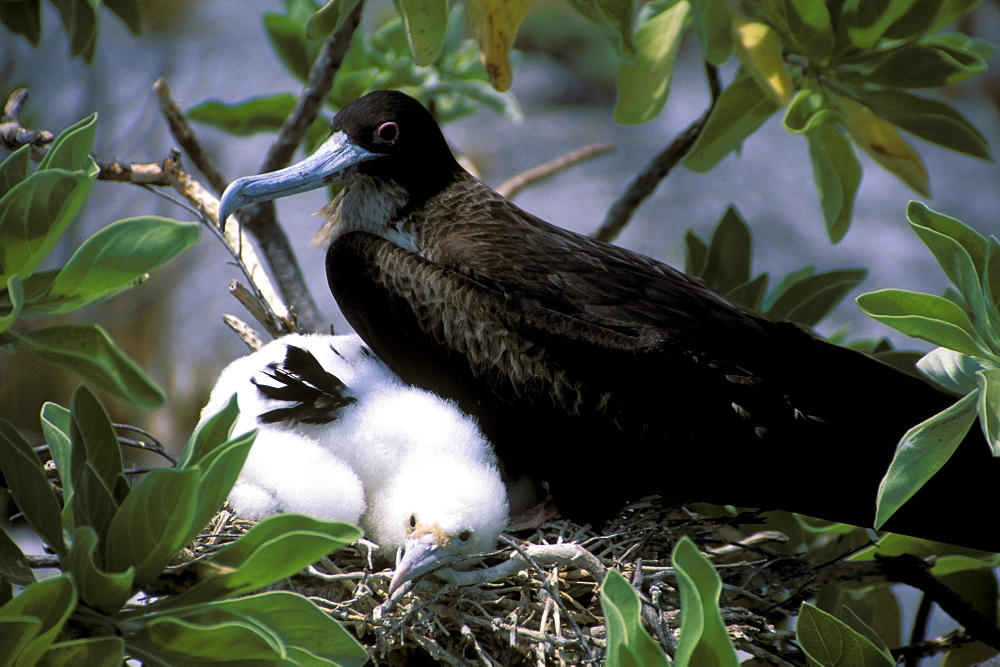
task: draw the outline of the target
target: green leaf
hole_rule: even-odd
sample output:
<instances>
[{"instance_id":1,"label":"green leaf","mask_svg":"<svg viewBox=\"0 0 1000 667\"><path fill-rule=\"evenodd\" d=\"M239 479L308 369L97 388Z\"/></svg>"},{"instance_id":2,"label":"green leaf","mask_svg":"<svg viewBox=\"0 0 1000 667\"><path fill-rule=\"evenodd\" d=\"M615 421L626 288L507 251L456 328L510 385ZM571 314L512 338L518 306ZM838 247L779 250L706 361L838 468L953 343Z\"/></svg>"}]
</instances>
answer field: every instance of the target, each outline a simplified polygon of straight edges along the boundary
<instances>
[{"instance_id":1,"label":"green leaf","mask_svg":"<svg viewBox=\"0 0 1000 667\"><path fill-rule=\"evenodd\" d=\"M33 571L19 546L4 529L0 527L0 581L13 583L24 587L36 581Z\"/></svg>"},{"instance_id":2,"label":"green leaf","mask_svg":"<svg viewBox=\"0 0 1000 667\"><path fill-rule=\"evenodd\" d=\"M966 313L958 306L947 299L933 295L896 289L886 289L860 295L857 300L860 309L867 315L908 335L923 339L937 346L941 346L975 356L983 356L988 354Z\"/></svg>"},{"instance_id":3,"label":"green leaf","mask_svg":"<svg viewBox=\"0 0 1000 667\"><path fill-rule=\"evenodd\" d=\"M0 346L9 346L18 351L29 351L46 360L59 365L80 375L97 388L124 399L141 408L152 409L161 406L165 397L140 368L117 347L100 326L86 324L65 324L16 333L12 331L0 333Z\"/></svg>"},{"instance_id":4,"label":"green leaf","mask_svg":"<svg viewBox=\"0 0 1000 667\"><path fill-rule=\"evenodd\" d=\"M942 347L938 347L925 355L917 362L917 366L922 373L947 390L960 394L965 394L975 389L978 385L976 373L984 368L982 361L977 358Z\"/></svg>"},{"instance_id":5,"label":"green leaf","mask_svg":"<svg viewBox=\"0 0 1000 667\"><path fill-rule=\"evenodd\" d=\"M1000 368L982 369L976 373L979 389L979 400L977 408L983 432L995 457L1000 456Z\"/></svg>"},{"instance_id":6,"label":"green leaf","mask_svg":"<svg viewBox=\"0 0 1000 667\"><path fill-rule=\"evenodd\" d=\"M40 0L25 0L21 2L0 2L0 22L13 33L22 35L33 46L37 48L40 44L41 34L41 17Z\"/></svg>"},{"instance_id":7,"label":"green leaf","mask_svg":"<svg viewBox=\"0 0 1000 667\"><path fill-rule=\"evenodd\" d=\"M32 665L36 663L56 638L76 605L77 597L71 578L64 574L31 584L22 590L19 595L0 608L0 624L11 618L24 617L37 619L40 623L36 628L35 636L18 650L16 664ZM3 646L4 642L0 642L0 660L9 665L3 658L4 652Z\"/></svg>"},{"instance_id":8,"label":"green leaf","mask_svg":"<svg viewBox=\"0 0 1000 667\"><path fill-rule=\"evenodd\" d=\"M705 269L707 262L709 246L689 228L685 234L685 273L697 277L701 277Z\"/></svg>"},{"instance_id":9,"label":"green leaf","mask_svg":"<svg viewBox=\"0 0 1000 667\"><path fill-rule=\"evenodd\" d=\"M733 37L733 13L724 0L691 0L693 21L703 56L705 60L714 65L719 66L727 62L732 55L735 47Z\"/></svg>"},{"instance_id":10,"label":"green leaf","mask_svg":"<svg viewBox=\"0 0 1000 667\"><path fill-rule=\"evenodd\" d=\"M142 26L142 11L140 3L136 0L103 0L103 4L112 12L119 17L126 26L133 34L137 35L141 34Z\"/></svg>"},{"instance_id":11,"label":"green leaf","mask_svg":"<svg viewBox=\"0 0 1000 667\"><path fill-rule=\"evenodd\" d=\"M38 667L78 667L83 664L89 667L117 667L125 663L124 648L124 642L121 637L105 636L96 636L62 642L53 644L43 656Z\"/></svg>"},{"instance_id":12,"label":"green leaf","mask_svg":"<svg viewBox=\"0 0 1000 667\"><path fill-rule=\"evenodd\" d=\"M920 44L911 44L888 52L879 59L871 70L865 74L866 81L871 84L901 88L937 88L961 82L986 70L986 61L976 54L960 49Z\"/></svg>"},{"instance_id":13,"label":"green leaf","mask_svg":"<svg viewBox=\"0 0 1000 667\"><path fill-rule=\"evenodd\" d=\"M668 97L676 58L689 17L691 5L687 0L657 0L644 6L639 17L639 24L634 36L637 53L634 64L620 64L614 121L625 126L649 122L662 111Z\"/></svg>"},{"instance_id":14,"label":"green leaf","mask_svg":"<svg viewBox=\"0 0 1000 667\"><path fill-rule=\"evenodd\" d=\"M801 605L797 622L796 637L803 651L809 659L819 665L850 665L854 667L873 667L881 665L895 666L895 660L875 646L868 638L849 627L846 623L806 602Z\"/></svg>"},{"instance_id":15,"label":"green leaf","mask_svg":"<svg viewBox=\"0 0 1000 667\"><path fill-rule=\"evenodd\" d=\"M736 653L721 616L718 603L722 585L717 572L708 559L700 553L692 541L685 535L674 547L672 558L681 595L681 627L674 661L678 665L738 665Z\"/></svg>"},{"instance_id":16,"label":"green leaf","mask_svg":"<svg viewBox=\"0 0 1000 667\"><path fill-rule=\"evenodd\" d=\"M663 651L643 628L641 614L641 605L637 594L623 576L615 570L609 569L601 588L601 604L605 619L607 638L607 653L606 664L610 667L621 667L626 665L665 666L669 664Z\"/></svg>"},{"instance_id":17,"label":"green leaf","mask_svg":"<svg viewBox=\"0 0 1000 667\"><path fill-rule=\"evenodd\" d=\"M846 28L847 35L854 45L862 49L868 49L875 45L883 36L892 24L901 19L914 4L914 0L847 0L841 10L841 22Z\"/></svg>"},{"instance_id":18,"label":"green leaf","mask_svg":"<svg viewBox=\"0 0 1000 667\"><path fill-rule=\"evenodd\" d=\"M231 597L258 590L297 573L329 553L354 542L362 536L362 531L352 524L336 521L324 521L297 514L279 514L267 518L254 526L238 540L224 547L210 557L201 571L200 581L188 590L155 603L149 608L160 611L225 597Z\"/></svg>"},{"instance_id":19,"label":"green leaf","mask_svg":"<svg viewBox=\"0 0 1000 667\"><path fill-rule=\"evenodd\" d=\"M0 199L0 284L5 284L12 274L18 273L24 278L30 275L54 247L66 227L74 218L87 197L93 181L87 174L81 171L70 172L62 169L51 169L37 172L13 187Z\"/></svg>"},{"instance_id":20,"label":"green leaf","mask_svg":"<svg viewBox=\"0 0 1000 667\"><path fill-rule=\"evenodd\" d=\"M780 36L785 48L821 64L826 62L833 50L834 38L829 11L823 0L764 0L747 6L748 11L761 20L771 26Z\"/></svg>"},{"instance_id":21,"label":"green leaf","mask_svg":"<svg viewBox=\"0 0 1000 667\"><path fill-rule=\"evenodd\" d=\"M700 275L708 286L724 294L749 280L750 276L753 247L750 230L735 207L729 206L716 228L710 244L704 269Z\"/></svg>"},{"instance_id":22,"label":"green leaf","mask_svg":"<svg viewBox=\"0 0 1000 667\"><path fill-rule=\"evenodd\" d=\"M71 412L65 408L54 403L46 402L41 411L40 420L45 439L59 475L63 490L64 506L70 506L74 491L72 477Z\"/></svg>"},{"instance_id":23,"label":"green leaf","mask_svg":"<svg viewBox=\"0 0 1000 667\"><path fill-rule=\"evenodd\" d=\"M4 637L4 642L0 644L0 665L6 666L16 664L15 660L18 655L31 640L38 636L42 629L42 621L35 617L0 613L0 635Z\"/></svg>"},{"instance_id":24,"label":"green leaf","mask_svg":"<svg viewBox=\"0 0 1000 667\"><path fill-rule=\"evenodd\" d=\"M81 57L88 65L93 63L98 35L99 16L97 11L98 3L93 0L50 0L59 12L66 32L70 40L70 57Z\"/></svg>"},{"instance_id":25,"label":"green leaf","mask_svg":"<svg viewBox=\"0 0 1000 667\"><path fill-rule=\"evenodd\" d=\"M367 653L341 626L303 596L283 591L274 591L256 595L204 604L152 615L126 624L126 636L137 657L155 659L167 664L178 664L199 661L274 660L291 652L304 651L315 656L315 662L327 662L347 666L360 666L369 660Z\"/></svg>"},{"instance_id":26,"label":"green leaf","mask_svg":"<svg viewBox=\"0 0 1000 667\"><path fill-rule=\"evenodd\" d=\"M933 211L922 203L911 201L907 207L907 217L912 228L932 252L945 273L965 300L981 319L985 320L981 275L985 275L985 259L986 239L977 232L958 220Z\"/></svg>"},{"instance_id":27,"label":"green leaf","mask_svg":"<svg viewBox=\"0 0 1000 667\"><path fill-rule=\"evenodd\" d=\"M313 63L321 45L317 42L310 42L305 35L306 25L288 15L273 13L265 13L262 20L273 50L278 56L284 67L299 80L303 82L307 80ZM332 4L339 0L333 0Z\"/></svg>"},{"instance_id":28,"label":"green leaf","mask_svg":"<svg viewBox=\"0 0 1000 667\"><path fill-rule=\"evenodd\" d=\"M621 62L629 64L635 62L637 52L633 37L634 0L569 0L572 7L595 24L615 48Z\"/></svg>"},{"instance_id":29,"label":"green leaf","mask_svg":"<svg viewBox=\"0 0 1000 667\"><path fill-rule=\"evenodd\" d=\"M700 136L682 163L691 170L700 173L709 171L766 121L779 108L772 95L762 89L751 76L741 74L722 92Z\"/></svg>"},{"instance_id":30,"label":"green leaf","mask_svg":"<svg viewBox=\"0 0 1000 667\"><path fill-rule=\"evenodd\" d=\"M395 5L403 21L409 46L416 64L422 66L432 65L441 54L448 22L448 0L394 0Z\"/></svg>"},{"instance_id":31,"label":"green leaf","mask_svg":"<svg viewBox=\"0 0 1000 667\"><path fill-rule=\"evenodd\" d=\"M980 131L955 109L946 103L918 96L902 90L892 89L859 89L852 89L852 94L879 116L899 127L921 138L953 150L986 160L992 160L991 152L987 141Z\"/></svg>"},{"instance_id":32,"label":"green leaf","mask_svg":"<svg viewBox=\"0 0 1000 667\"><path fill-rule=\"evenodd\" d=\"M180 460L176 466L180 469L185 469L199 464L208 456L224 445L228 443L234 425L239 414L237 399L235 393L223 408L214 415L200 422L193 434L186 444Z\"/></svg>"},{"instance_id":33,"label":"green leaf","mask_svg":"<svg viewBox=\"0 0 1000 667\"><path fill-rule=\"evenodd\" d=\"M0 417L0 466L12 497L17 505L23 512L29 524L56 553L63 554L66 548L63 537L59 502L36 455L29 444L9 422Z\"/></svg>"},{"instance_id":34,"label":"green leaf","mask_svg":"<svg viewBox=\"0 0 1000 667\"><path fill-rule=\"evenodd\" d=\"M187 543L186 536L191 532L197 496L197 485L201 477L199 469L182 470L159 468L148 473L132 490L121 505L109 525L105 542L106 558L105 566L112 572L122 572L135 567L134 583L140 587L159 575L174 554Z\"/></svg>"},{"instance_id":35,"label":"green leaf","mask_svg":"<svg viewBox=\"0 0 1000 667\"><path fill-rule=\"evenodd\" d=\"M310 17L306 25L305 34L310 39L317 40L333 33L356 6L358 0L331 0ZM445 26L447 23L447 10L444 15Z\"/></svg>"},{"instance_id":36,"label":"green leaf","mask_svg":"<svg viewBox=\"0 0 1000 667\"><path fill-rule=\"evenodd\" d=\"M815 181L826 228L831 243L838 243L846 235L851 222L856 194L861 181L862 169L849 140L838 126L828 123L821 123L812 130L806 133Z\"/></svg>"},{"instance_id":37,"label":"green leaf","mask_svg":"<svg viewBox=\"0 0 1000 667\"><path fill-rule=\"evenodd\" d=\"M767 273L762 273L754 278L730 290L726 295L730 298L756 311L760 311L762 302L768 286L769 276Z\"/></svg>"},{"instance_id":38,"label":"green leaf","mask_svg":"<svg viewBox=\"0 0 1000 667\"><path fill-rule=\"evenodd\" d=\"M5 331L11 327L21 314L24 303L24 294L21 277L15 273L9 278L5 295L10 305L8 312L0 316L0 332Z\"/></svg>"},{"instance_id":39,"label":"green leaf","mask_svg":"<svg viewBox=\"0 0 1000 667\"><path fill-rule=\"evenodd\" d=\"M976 408L979 400L978 391L973 391L948 408L910 429L901 439L888 471L880 483L877 500L875 527L879 528L948 461L971 427L976 418Z\"/></svg>"},{"instance_id":40,"label":"green leaf","mask_svg":"<svg viewBox=\"0 0 1000 667\"><path fill-rule=\"evenodd\" d=\"M7 193L13 187L27 178L31 172L31 145L25 145L10 154L0 165L0 197Z\"/></svg>"},{"instance_id":41,"label":"green leaf","mask_svg":"<svg viewBox=\"0 0 1000 667\"><path fill-rule=\"evenodd\" d=\"M849 557L850 561L872 560L878 556L893 556L903 554L910 554L924 558L934 557L935 561L931 569L932 574L939 576L971 569L994 568L1000 565L1000 554L993 553L894 533L890 533L883 536L876 544Z\"/></svg>"},{"instance_id":42,"label":"green leaf","mask_svg":"<svg viewBox=\"0 0 1000 667\"><path fill-rule=\"evenodd\" d=\"M62 569L72 575L81 599L85 604L106 614L111 614L120 609L131 596L134 591L132 587L134 572L132 567L121 573L111 573L106 571L97 563L98 535L91 526L79 526L73 532L72 545L62 560Z\"/></svg>"},{"instance_id":43,"label":"green leaf","mask_svg":"<svg viewBox=\"0 0 1000 667\"><path fill-rule=\"evenodd\" d=\"M868 640L884 654L891 657L890 651L887 645L873 628L866 623L854 612L850 606L844 605L838 610L837 617L842 621L850 628Z\"/></svg>"},{"instance_id":44,"label":"green leaf","mask_svg":"<svg viewBox=\"0 0 1000 667\"><path fill-rule=\"evenodd\" d=\"M49 150L39 165L39 170L62 169L72 172L77 171L84 171L91 179L96 178L99 169L90 155L96 137L97 121L97 114L94 113L66 129L55 138Z\"/></svg>"},{"instance_id":45,"label":"green leaf","mask_svg":"<svg viewBox=\"0 0 1000 667\"><path fill-rule=\"evenodd\" d=\"M937 0L915 0L901 17L896 20L884 33L884 37L891 39L897 39L907 41L912 40L930 32L932 25L939 10L945 4Z\"/></svg>"},{"instance_id":46,"label":"green leaf","mask_svg":"<svg viewBox=\"0 0 1000 667\"><path fill-rule=\"evenodd\" d=\"M285 119L292 111L296 103L296 97L288 92L273 95L253 97L235 104L228 104L215 100L209 100L191 108L186 112L191 121L202 123L220 129L237 136L248 136L264 132L273 132L280 129Z\"/></svg>"},{"instance_id":47,"label":"green leaf","mask_svg":"<svg viewBox=\"0 0 1000 667\"><path fill-rule=\"evenodd\" d=\"M182 469L157 469L146 475L132 490L119 509L109 527L107 547L107 566L114 571L123 571L133 565L136 569L135 581L140 586L160 574L176 552L192 540L219 509L236 479L255 436L253 431L229 442L216 450L210 460L198 465Z\"/></svg>"},{"instance_id":48,"label":"green leaf","mask_svg":"<svg viewBox=\"0 0 1000 667\"><path fill-rule=\"evenodd\" d=\"M151 216L119 220L105 227L84 242L55 277L45 298L32 304L34 313L57 314L68 312L104 300L141 282L149 272L165 263L196 243L200 235L200 225Z\"/></svg>"},{"instance_id":49,"label":"green leaf","mask_svg":"<svg viewBox=\"0 0 1000 667\"><path fill-rule=\"evenodd\" d=\"M71 403L70 416L70 432L73 454L72 461L74 482L85 464L89 464L104 486L112 492L116 503L120 503L128 493L128 486L123 471L123 465L120 445L109 415L97 397L86 386L80 385L74 392Z\"/></svg>"},{"instance_id":50,"label":"green leaf","mask_svg":"<svg viewBox=\"0 0 1000 667\"><path fill-rule=\"evenodd\" d=\"M814 274L801 274L797 272L789 275L778 287L770 298L771 303L764 313L770 319L796 322L808 327L813 327L829 314L845 297L849 292L860 284L866 277L867 271L863 269L840 269Z\"/></svg>"}]
</instances>

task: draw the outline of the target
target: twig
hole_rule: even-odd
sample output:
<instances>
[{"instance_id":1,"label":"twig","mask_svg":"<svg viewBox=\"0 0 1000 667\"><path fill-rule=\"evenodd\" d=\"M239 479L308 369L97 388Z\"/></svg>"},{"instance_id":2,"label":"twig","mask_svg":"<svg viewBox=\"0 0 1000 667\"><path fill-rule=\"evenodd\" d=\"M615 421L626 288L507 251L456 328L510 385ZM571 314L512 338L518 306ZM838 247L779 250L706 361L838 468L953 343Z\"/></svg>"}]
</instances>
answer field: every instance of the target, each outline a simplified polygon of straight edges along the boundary
<instances>
[{"instance_id":1,"label":"twig","mask_svg":"<svg viewBox=\"0 0 1000 667\"><path fill-rule=\"evenodd\" d=\"M711 93L711 99L708 109L693 123L672 141L668 147L653 159L633 181L622 196L613 203L602 225L592 236L599 240L609 242L614 240L630 220L638 206L653 193L658 185L679 162L690 149L700 135L714 107L720 92L720 86L716 68L706 63L706 72Z\"/></svg>"},{"instance_id":2,"label":"twig","mask_svg":"<svg viewBox=\"0 0 1000 667\"><path fill-rule=\"evenodd\" d=\"M221 196L228 182L221 174L214 162L204 150L176 101L172 98L169 86L165 79L161 77L153 84L153 89L156 93L161 111L168 124L171 133L195 165L207 179L216 194Z\"/></svg>"},{"instance_id":3,"label":"twig","mask_svg":"<svg viewBox=\"0 0 1000 667\"><path fill-rule=\"evenodd\" d=\"M3 115L0 119L0 143L9 150L13 150L29 144L37 148L51 143L54 137L51 132L25 129L21 126L19 118L21 109L28 97L29 93L27 89L22 88L14 91L8 98L4 106Z\"/></svg>"},{"instance_id":4,"label":"twig","mask_svg":"<svg viewBox=\"0 0 1000 667\"><path fill-rule=\"evenodd\" d=\"M121 445L127 446L153 452L168 460L172 465L177 466L178 459L169 452L155 436L140 427L128 424L120 424L116 423L112 425L115 429L131 431L140 435L149 442L133 440L119 437L118 440Z\"/></svg>"},{"instance_id":5,"label":"twig","mask_svg":"<svg viewBox=\"0 0 1000 667\"><path fill-rule=\"evenodd\" d=\"M25 554L25 560L28 566L33 569L52 568L57 568L61 567L61 560L59 556L46 554L42 555L36 554Z\"/></svg>"},{"instance_id":6,"label":"twig","mask_svg":"<svg viewBox=\"0 0 1000 667\"><path fill-rule=\"evenodd\" d=\"M929 619L933 603L929 596L923 592L914 617L909 643L913 646L924 641L926 637L927 624ZM912 656L907 658L905 665L908 667L916 667L920 659Z\"/></svg>"},{"instance_id":7,"label":"twig","mask_svg":"<svg viewBox=\"0 0 1000 667\"><path fill-rule=\"evenodd\" d=\"M565 543L557 544L529 545L523 548L524 554L514 552L506 562L489 568L467 571L459 571L446 568L435 572L438 577L457 586L469 586L495 582L505 579L530 566L529 558L541 565L551 565L574 566L586 571L599 583L603 581L607 569L594 555L578 544Z\"/></svg>"},{"instance_id":8,"label":"twig","mask_svg":"<svg viewBox=\"0 0 1000 667\"><path fill-rule=\"evenodd\" d=\"M615 147L610 143L596 143L581 147L554 159L520 173L502 183L495 191L506 198L511 199L526 188L545 180L579 163L613 151Z\"/></svg>"},{"instance_id":9,"label":"twig","mask_svg":"<svg viewBox=\"0 0 1000 667\"><path fill-rule=\"evenodd\" d=\"M256 351L263 347L264 343L253 329L249 325L233 315L225 314L223 317L224 322L231 328L252 351Z\"/></svg>"},{"instance_id":10,"label":"twig","mask_svg":"<svg viewBox=\"0 0 1000 667\"><path fill-rule=\"evenodd\" d=\"M973 642L977 640L961 629L957 629L939 637L891 650L890 652L897 662L903 662L918 661L923 658L946 652L965 644Z\"/></svg>"}]
</instances>

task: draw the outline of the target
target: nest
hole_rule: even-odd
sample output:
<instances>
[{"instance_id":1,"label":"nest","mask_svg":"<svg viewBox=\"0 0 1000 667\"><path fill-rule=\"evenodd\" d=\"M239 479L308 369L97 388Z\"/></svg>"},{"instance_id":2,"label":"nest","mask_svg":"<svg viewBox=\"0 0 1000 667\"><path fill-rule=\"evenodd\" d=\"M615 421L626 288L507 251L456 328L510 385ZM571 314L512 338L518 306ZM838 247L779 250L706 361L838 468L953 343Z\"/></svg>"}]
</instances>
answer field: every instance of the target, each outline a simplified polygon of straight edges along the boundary
<instances>
[{"instance_id":1,"label":"nest","mask_svg":"<svg viewBox=\"0 0 1000 667\"><path fill-rule=\"evenodd\" d=\"M733 526L764 522L755 513L706 519L680 506L668 506L655 499L630 505L601 532L563 520L549 522L529 534L501 537L502 549L474 560L465 571L443 570L406 585L388 596L392 564L380 561L372 544L364 540L336 552L277 587L305 595L350 630L367 649L375 665L447 664L520 665L604 664L606 638L598 584L609 567L620 571L641 595L643 619L652 636L672 655L680 629L679 593L669 556L676 541L686 534L712 559L724 582L720 607L736 647L767 664L798 662L791 632L774 630L796 611L799 602L815 592L815 569L803 560L779 554L783 534L765 531L748 535ZM188 556L198 560L238 537L253 524L223 511L191 548Z\"/></svg>"}]
</instances>

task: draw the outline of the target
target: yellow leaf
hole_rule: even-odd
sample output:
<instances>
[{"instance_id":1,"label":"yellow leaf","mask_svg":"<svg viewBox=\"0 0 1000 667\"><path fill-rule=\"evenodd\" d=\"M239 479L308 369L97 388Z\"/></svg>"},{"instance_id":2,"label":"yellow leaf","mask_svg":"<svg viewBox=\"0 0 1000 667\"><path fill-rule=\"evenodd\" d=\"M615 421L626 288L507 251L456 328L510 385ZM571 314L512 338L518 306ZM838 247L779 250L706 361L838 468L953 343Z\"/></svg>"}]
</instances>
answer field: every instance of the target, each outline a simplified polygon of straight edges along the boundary
<instances>
[{"instance_id":1,"label":"yellow leaf","mask_svg":"<svg viewBox=\"0 0 1000 667\"><path fill-rule=\"evenodd\" d=\"M846 97L836 96L837 103L844 113L846 129L854 141L880 165L895 175L914 190L923 196L930 197L929 179L922 159L897 130L894 125L871 112L869 108Z\"/></svg>"},{"instance_id":2,"label":"yellow leaf","mask_svg":"<svg viewBox=\"0 0 1000 667\"><path fill-rule=\"evenodd\" d=\"M793 94L793 84L782 55L780 44L776 33L764 23L747 21L737 15L734 25L735 41L737 55L761 87L771 93L781 106L788 104Z\"/></svg>"},{"instance_id":3,"label":"yellow leaf","mask_svg":"<svg viewBox=\"0 0 1000 667\"><path fill-rule=\"evenodd\" d=\"M473 19L476 38L484 65L490 77L492 86L500 93L509 90L512 80L512 75L509 59L509 52L520 25L530 6L532 0L465 0Z\"/></svg>"}]
</instances>

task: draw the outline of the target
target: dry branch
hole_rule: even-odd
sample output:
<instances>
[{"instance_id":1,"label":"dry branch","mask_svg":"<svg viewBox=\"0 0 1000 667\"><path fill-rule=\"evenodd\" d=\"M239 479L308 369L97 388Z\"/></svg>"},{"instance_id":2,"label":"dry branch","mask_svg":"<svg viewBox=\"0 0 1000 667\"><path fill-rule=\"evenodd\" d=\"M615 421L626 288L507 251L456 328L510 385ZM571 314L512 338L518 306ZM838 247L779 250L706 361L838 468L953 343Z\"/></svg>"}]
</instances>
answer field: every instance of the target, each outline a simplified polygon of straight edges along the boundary
<instances>
[{"instance_id":1,"label":"dry branch","mask_svg":"<svg viewBox=\"0 0 1000 667\"><path fill-rule=\"evenodd\" d=\"M610 143L597 143L584 146L552 160L527 170L509 179L496 188L496 192L509 199L513 198L524 189L547 179L580 163L598 156L606 154L614 150L614 145Z\"/></svg>"}]
</instances>

